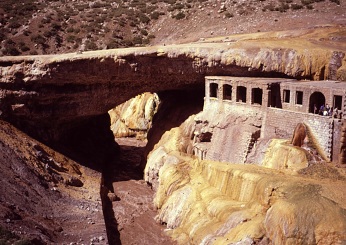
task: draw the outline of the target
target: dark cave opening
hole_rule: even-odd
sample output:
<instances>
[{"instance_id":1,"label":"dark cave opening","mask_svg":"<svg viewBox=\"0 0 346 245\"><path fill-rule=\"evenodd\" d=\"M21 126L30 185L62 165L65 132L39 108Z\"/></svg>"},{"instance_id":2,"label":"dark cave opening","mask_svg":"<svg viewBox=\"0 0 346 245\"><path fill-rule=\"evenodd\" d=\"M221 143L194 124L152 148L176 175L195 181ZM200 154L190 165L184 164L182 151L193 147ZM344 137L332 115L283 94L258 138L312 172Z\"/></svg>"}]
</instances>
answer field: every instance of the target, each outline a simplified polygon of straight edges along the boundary
<instances>
[{"instance_id":1,"label":"dark cave opening","mask_svg":"<svg viewBox=\"0 0 346 245\"><path fill-rule=\"evenodd\" d=\"M112 132L110 129L110 118L108 114L104 114L92 117L80 122L69 125L63 130L60 139L50 144L51 147L84 166L94 169L102 174L102 179L100 185L100 193L107 235L109 244L122 244L121 228L114 212L114 205L118 205L117 199L111 199L110 194L116 197L115 188L125 181L138 181L143 180L143 176L147 154L152 150L154 146L160 139L164 133L174 127L178 127L190 116L203 110L204 96L204 83L200 86L194 87L190 89L180 90L161 91L157 93L161 101L157 113L154 115L152 127L149 131L147 137L147 144L141 143L130 143L136 142L134 138L129 138L121 140L115 140Z\"/></svg>"}]
</instances>

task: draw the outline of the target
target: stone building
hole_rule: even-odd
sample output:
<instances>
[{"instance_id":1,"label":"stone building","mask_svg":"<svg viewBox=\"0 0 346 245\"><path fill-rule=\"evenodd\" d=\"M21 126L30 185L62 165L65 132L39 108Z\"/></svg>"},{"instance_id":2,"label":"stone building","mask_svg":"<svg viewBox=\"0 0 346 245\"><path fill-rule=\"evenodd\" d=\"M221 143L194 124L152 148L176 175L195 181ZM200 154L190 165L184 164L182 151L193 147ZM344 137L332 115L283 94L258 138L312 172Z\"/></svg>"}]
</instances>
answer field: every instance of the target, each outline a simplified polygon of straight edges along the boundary
<instances>
[{"instance_id":1,"label":"stone building","mask_svg":"<svg viewBox=\"0 0 346 245\"><path fill-rule=\"evenodd\" d=\"M328 161L338 161L345 146L342 135L342 124L345 117L346 83L337 81L300 81L291 79L277 78L223 77L225 76L206 76L204 111L211 108L227 113L237 108L243 110L244 112L251 111L261 115L261 127L260 138L291 138L295 127L299 123L303 123L307 126L308 132L323 158ZM331 108L331 113L327 115L323 115L323 110L319 111L322 106Z\"/></svg>"}]
</instances>

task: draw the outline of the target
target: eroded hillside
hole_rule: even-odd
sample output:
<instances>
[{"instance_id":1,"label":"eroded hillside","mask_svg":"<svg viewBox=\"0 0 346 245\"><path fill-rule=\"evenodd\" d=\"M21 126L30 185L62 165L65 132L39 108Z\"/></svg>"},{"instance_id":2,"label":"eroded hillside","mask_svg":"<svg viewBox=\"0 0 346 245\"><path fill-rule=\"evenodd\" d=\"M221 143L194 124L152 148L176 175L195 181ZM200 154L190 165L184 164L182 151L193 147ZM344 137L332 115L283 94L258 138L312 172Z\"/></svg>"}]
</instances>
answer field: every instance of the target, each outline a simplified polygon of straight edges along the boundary
<instances>
[{"instance_id":1,"label":"eroded hillside","mask_svg":"<svg viewBox=\"0 0 346 245\"><path fill-rule=\"evenodd\" d=\"M82 166L78 163L44 145L5 122L0 121L0 168L1 172L0 223L0 240L2 244L20 244L57 244L95 240L105 243L107 237L102 210L102 204L100 196L100 186L101 174L97 171ZM9 232L6 236L4 230Z\"/></svg>"},{"instance_id":2,"label":"eroded hillside","mask_svg":"<svg viewBox=\"0 0 346 245\"><path fill-rule=\"evenodd\" d=\"M107 49L158 44L169 44L195 41L201 38L239 33L263 32L273 30L298 29L327 24L345 24L345 0L298 0L236 1L226 0L222 1L212 0L168 0L160 1L154 0L148 1L138 0L120 1L122 0L73 1L57 0L45 1L27 0L19 2L14 0L2 0L0 4L0 38L2 55L24 55L49 54L93 50Z\"/></svg>"}]
</instances>

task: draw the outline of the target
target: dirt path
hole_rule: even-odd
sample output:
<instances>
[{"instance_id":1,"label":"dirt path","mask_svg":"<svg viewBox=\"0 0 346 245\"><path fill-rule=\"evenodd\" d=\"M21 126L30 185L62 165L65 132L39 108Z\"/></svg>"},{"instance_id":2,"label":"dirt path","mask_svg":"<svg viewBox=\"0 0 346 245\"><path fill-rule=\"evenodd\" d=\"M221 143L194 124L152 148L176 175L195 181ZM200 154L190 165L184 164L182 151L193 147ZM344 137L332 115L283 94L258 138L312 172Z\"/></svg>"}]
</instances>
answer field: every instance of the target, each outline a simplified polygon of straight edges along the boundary
<instances>
[{"instance_id":1,"label":"dirt path","mask_svg":"<svg viewBox=\"0 0 346 245\"><path fill-rule=\"evenodd\" d=\"M107 169L107 173L104 173L104 182L107 187L106 193L108 201L104 203L107 215L106 220L109 244L149 244L153 245L156 244L175 244L164 232L165 227L155 222L156 211L152 204L154 192L143 180L143 174L139 169L140 164L144 149L145 143L131 138L116 139L121 148L121 152L119 157L113 165Z\"/></svg>"}]
</instances>

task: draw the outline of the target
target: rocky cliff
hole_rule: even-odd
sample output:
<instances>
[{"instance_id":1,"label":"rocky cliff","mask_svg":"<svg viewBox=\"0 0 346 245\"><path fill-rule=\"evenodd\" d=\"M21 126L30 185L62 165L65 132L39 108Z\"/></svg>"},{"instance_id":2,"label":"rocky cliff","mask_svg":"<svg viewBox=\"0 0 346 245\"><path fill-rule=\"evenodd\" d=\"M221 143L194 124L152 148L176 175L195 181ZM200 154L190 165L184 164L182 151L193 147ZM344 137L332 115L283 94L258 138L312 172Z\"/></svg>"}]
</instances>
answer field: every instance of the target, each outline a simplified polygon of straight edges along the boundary
<instances>
[{"instance_id":1,"label":"rocky cliff","mask_svg":"<svg viewBox=\"0 0 346 245\"><path fill-rule=\"evenodd\" d=\"M326 26L302 30L235 35L221 38L207 39L198 43L140 48L121 49L59 55L10 57L1 57L0 61L1 117L14 123L20 127L38 134L42 138L58 138L62 131L72 123L77 123L93 116L102 114L131 98L143 92L157 92L175 89L185 89L203 85L205 75L263 76L290 77L305 79L329 79L346 80L345 54L346 50L345 33L345 27L341 26L336 27Z\"/></svg>"}]
</instances>

